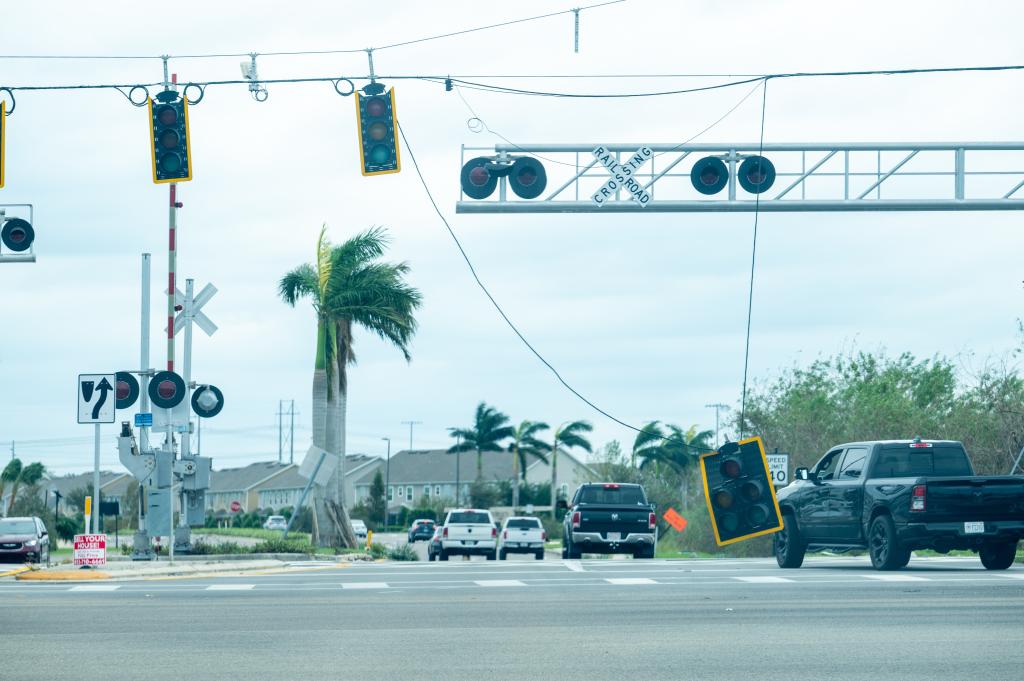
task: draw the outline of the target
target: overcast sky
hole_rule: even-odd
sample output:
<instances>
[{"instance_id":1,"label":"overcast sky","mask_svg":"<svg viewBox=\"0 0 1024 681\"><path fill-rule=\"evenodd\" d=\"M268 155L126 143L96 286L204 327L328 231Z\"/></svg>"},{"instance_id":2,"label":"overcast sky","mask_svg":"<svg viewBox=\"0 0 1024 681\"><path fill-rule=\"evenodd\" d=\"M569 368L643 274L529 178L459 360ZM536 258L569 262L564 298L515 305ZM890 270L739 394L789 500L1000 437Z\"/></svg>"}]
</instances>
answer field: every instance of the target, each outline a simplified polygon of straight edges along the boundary
<instances>
[{"instance_id":1,"label":"overcast sky","mask_svg":"<svg viewBox=\"0 0 1024 681\"><path fill-rule=\"evenodd\" d=\"M348 451L383 454L387 435L396 450L408 446L407 420L417 420L415 447L448 447L447 427L467 425L480 399L521 420L591 419L595 445L634 437L566 392L508 329L473 282L417 179L405 149L401 174L361 177L352 101L322 84L269 85L269 100L255 103L244 86L211 87L190 114L194 181L180 186L178 277L214 283L220 291L204 309L221 329L211 338L195 333L194 378L220 386L228 406L204 426L203 449L218 468L278 457L277 401L296 400L296 456L309 446L315 321L308 303L290 309L275 293L280 275L311 258L322 223L336 242L372 225L386 225L393 239L388 259L408 261L424 302L409 364L394 350L357 329L349 392ZM492 146L502 140L467 128L467 104L434 82L384 79L397 87L398 112L430 186L487 285L522 331L577 389L617 417L637 425L651 419L713 427L712 401L739 406L753 216L747 214L455 215L461 145ZM153 253L152 365L163 368L168 189L150 182L147 114L110 90L17 93L17 112L7 120L5 203L34 203L37 264L0 266L0 445L59 472L88 470L92 461L91 428L76 424L74 390L77 375L139 366L139 253ZM815 2L629 2L582 12L579 55L572 52L572 15L376 52L375 67L382 76L453 74L513 87L576 92L631 92L692 87L709 79L538 79L529 74L748 73L1020 63L1020 2L867 2L856 5ZM1023 298L1021 213L762 214L750 355L751 378L767 381L782 368L855 347L954 356L1001 354L1013 346ZM150 3L10 3L4 10L4 54L177 54L365 48L564 9L572 3L257 2L177 2L181 14L161 18ZM765 142L1020 140L1024 73L1006 73L772 81L767 90ZM721 117L750 90L747 86L699 94L631 99L533 98L466 90L461 93L487 126L516 142L678 143ZM161 79L160 60L1 60L0 85L155 82ZM262 78L367 74L366 54L259 58ZM699 141L751 142L760 135L760 90ZM171 60L180 81L237 79L240 58ZM102 465L118 470L114 425L104 428ZM968 189L1000 196L1021 178L1004 176Z\"/></svg>"}]
</instances>

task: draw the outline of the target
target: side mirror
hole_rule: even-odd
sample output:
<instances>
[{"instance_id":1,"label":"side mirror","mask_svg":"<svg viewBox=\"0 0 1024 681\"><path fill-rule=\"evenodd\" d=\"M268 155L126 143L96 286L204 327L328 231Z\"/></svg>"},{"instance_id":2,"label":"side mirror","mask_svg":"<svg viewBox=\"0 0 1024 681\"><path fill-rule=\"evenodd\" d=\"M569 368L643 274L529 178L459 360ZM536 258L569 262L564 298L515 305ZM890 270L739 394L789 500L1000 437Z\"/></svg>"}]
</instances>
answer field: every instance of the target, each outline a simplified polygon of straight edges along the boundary
<instances>
[{"instance_id":1,"label":"side mirror","mask_svg":"<svg viewBox=\"0 0 1024 681\"><path fill-rule=\"evenodd\" d=\"M801 480L805 480L805 481L810 479L810 474L808 468L804 467L798 467L795 471L795 478Z\"/></svg>"}]
</instances>

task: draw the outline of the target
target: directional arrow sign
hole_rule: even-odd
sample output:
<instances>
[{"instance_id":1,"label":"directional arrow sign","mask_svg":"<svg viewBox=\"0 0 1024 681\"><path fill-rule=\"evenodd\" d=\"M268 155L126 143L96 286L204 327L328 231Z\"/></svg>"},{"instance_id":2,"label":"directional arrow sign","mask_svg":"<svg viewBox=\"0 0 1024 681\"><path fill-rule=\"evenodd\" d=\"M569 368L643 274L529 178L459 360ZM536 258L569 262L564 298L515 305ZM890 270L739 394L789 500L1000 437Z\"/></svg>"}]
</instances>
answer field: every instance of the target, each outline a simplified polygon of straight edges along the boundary
<instances>
[{"instance_id":1,"label":"directional arrow sign","mask_svg":"<svg viewBox=\"0 0 1024 681\"><path fill-rule=\"evenodd\" d=\"M116 397L115 393L116 373L108 374L79 374L77 386L78 423L92 424L99 423L113 423L115 419L115 411Z\"/></svg>"},{"instance_id":2,"label":"directional arrow sign","mask_svg":"<svg viewBox=\"0 0 1024 681\"><path fill-rule=\"evenodd\" d=\"M192 316L194 323L202 329L208 336L212 336L218 329L217 325L210 320L201 309L215 294L219 290L214 286L208 283L194 298L192 304ZM186 322L184 310L185 296L176 286L175 291L175 303L184 309L176 315L174 322L174 334L177 335L185 326Z\"/></svg>"}]
</instances>

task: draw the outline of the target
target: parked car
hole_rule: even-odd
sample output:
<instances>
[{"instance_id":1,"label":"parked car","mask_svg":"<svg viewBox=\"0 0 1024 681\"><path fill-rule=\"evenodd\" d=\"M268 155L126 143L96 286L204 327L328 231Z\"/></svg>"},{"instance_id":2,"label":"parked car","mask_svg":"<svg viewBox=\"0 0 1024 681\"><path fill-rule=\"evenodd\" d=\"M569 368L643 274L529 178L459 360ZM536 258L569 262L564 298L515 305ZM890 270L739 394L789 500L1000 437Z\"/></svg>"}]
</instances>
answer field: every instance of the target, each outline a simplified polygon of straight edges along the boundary
<instances>
[{"instance_id":1,"label":"parked car","mask_svg":"<svg viewBox=\"0 0 1024 681\"><path fill-rule=\"evenodd\" d=\"M50 541L45 525L38 517L12 517L8 518L0 518L0 561L49 563L50 547Z\"/></svg>"},{"instance_id":2,"label":"parked car","mask_svg":"<svg viewBox=\"0 0 1024 681\"><path fill-rule=\"evenodd\" d=\"M353 519L351 523L354 533L357 539L366 540L368 536L368 529L364 521L357 519Z\"/></svg>"},{"instance_id":3,"label":"parked car","mask_svg":"<svg viewBox=\"0 0 1024 681\"><path fill-rule=\"evenodd\" d=\"M601 483L585 483L576 490L563 522L563 558L578 559L584 553L612 554L617 553L630 553L636 558L654 558L657 539L656 518L653 505L648 502L643 488L639 484Z\"/></svg>"},{"instance_id":4,"label":"parked car","mask_svg":"<svg viewBox=\"0 0 1024 681\"><path fill-rule=\"evenodd\" d=\"M453 509L447 513L442 530L440 560L445 561L452 555L484 555L489 560L495 560L497 556L497 529L490 511L475 509Z\"/></svg>"},{"instance_id":5,"label":"parked car","mask_svg":"<svg viewBox=\"0 0 1024 681\"><path fill-rule=\"evenodd\" d=\"M794 482L777 493L784 526L774 537L777 562L782 568L799 568L808 550L867 548L874 568L881 570L896 570L908 565L912 550L928 548L945 553L954 549L968 549L978 552L983 566L991 570L1008 569L1013 563L1018 542L1024 535L1024 476L977 476L962 443L954 441L923 441L917 437L913 440L854 442L833 447L812 469L797 468Z\"/></svg>"},{"instance_id":6,"label":"parked car","mask_svg":"<svg viewBox=\"0 0 1024 681\"><path fill-rule=\"evenodd\" d=\"M281 515L272 515L267 518L263 525L263 528L269 530L285 530L287 527L287 519Z\"/></svg>"},{"instance_id":7,"label":"parked car","mask_svg":"<svg viewBox=\"0 0 1024 681\"><path fill-rule=\"evenodd\" d=\"M508 517L499 532L498 555L499 560L505 560L509 553L533 553L538 561L544 559L544 543L547 537L540 520L535 517Z\"/></svg>"},{"instance_id":8,"label":"parked car","mask_svg":"<svg viewBox=\"0 0 1024 681\"><path fill-rule=\"evenodd\" d=\"M428 542L427 553L428 561L433 561L438 559L440 555L442 545L441 542L443 531L443 525L436 525L432 536Z\"/></svg>"},{"instance_id":9,"label":"parked car","mask_svg":"<svg viewBox=\"0 0 1024 681\"><path fill-rule=\"evenodd\" d=\"M408 532L408 543L412 544L419 540L428 540L432 537L435 525L435 521L428 519L418 519L413 521Z\"/></svg>"}]
</instances>

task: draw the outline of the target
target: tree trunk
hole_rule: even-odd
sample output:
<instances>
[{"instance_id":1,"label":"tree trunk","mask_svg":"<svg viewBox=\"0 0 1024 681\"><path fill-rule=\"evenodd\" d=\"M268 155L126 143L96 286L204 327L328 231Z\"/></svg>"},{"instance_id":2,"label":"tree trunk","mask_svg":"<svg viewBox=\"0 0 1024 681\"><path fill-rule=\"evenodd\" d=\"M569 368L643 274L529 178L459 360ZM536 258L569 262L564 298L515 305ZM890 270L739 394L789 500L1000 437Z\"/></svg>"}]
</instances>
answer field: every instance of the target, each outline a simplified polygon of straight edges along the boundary
<instances>
[{"instance_id":1,"label":"tree trunk","mask_svg":"<svg viewBox=\"0 0 1024 681\"><path fill-rule=\"evenodd\" d=\"M479 481L483 479L482 468L482 451L478 447L477 452L477 475L476 479Z\"/></svg>"},{"instance_id":2,"label":"tree trunk","mask_svg":"<svg viewBox=\"0 0 1024 681\"><path fill-rule=\"evenodd\" d=\"M688 476L689 472L684 470L681 475L681 485L680 489L681 497L681 504L684 511L688 509L688 489L689 485Z\"/></svg>"},{"instance_id":3,"label":"tree trunk","mask_svg":"<svg viewBox=\"0 0 1024 681\"><path fill-rule=\"evenodd\" d=\"M517 446L513 448L513 491L512 500L513 513L514 515L519 505L520 479L520 472L519 451Z\"/></svg>"},{"instance_id":4,"label":"tree trunk","mask_svg":"<svg viewBox=\"0 0 1024 681\"><path fill-rule=\"evenodd\" d=\"M313 387L313 445L317 447L333 453L330 444L328 424L327 376L325 368L318 367L314 372ZM331 529L333 525L328 517L324 501L330 496L328 490L314 485L314 492L311 506L316 517L314 522L316 539L319 546L329 547L337 544L337 533L333 533ZM318 359L320 354L318 347Z\"/></svg>"}]
</instances>

